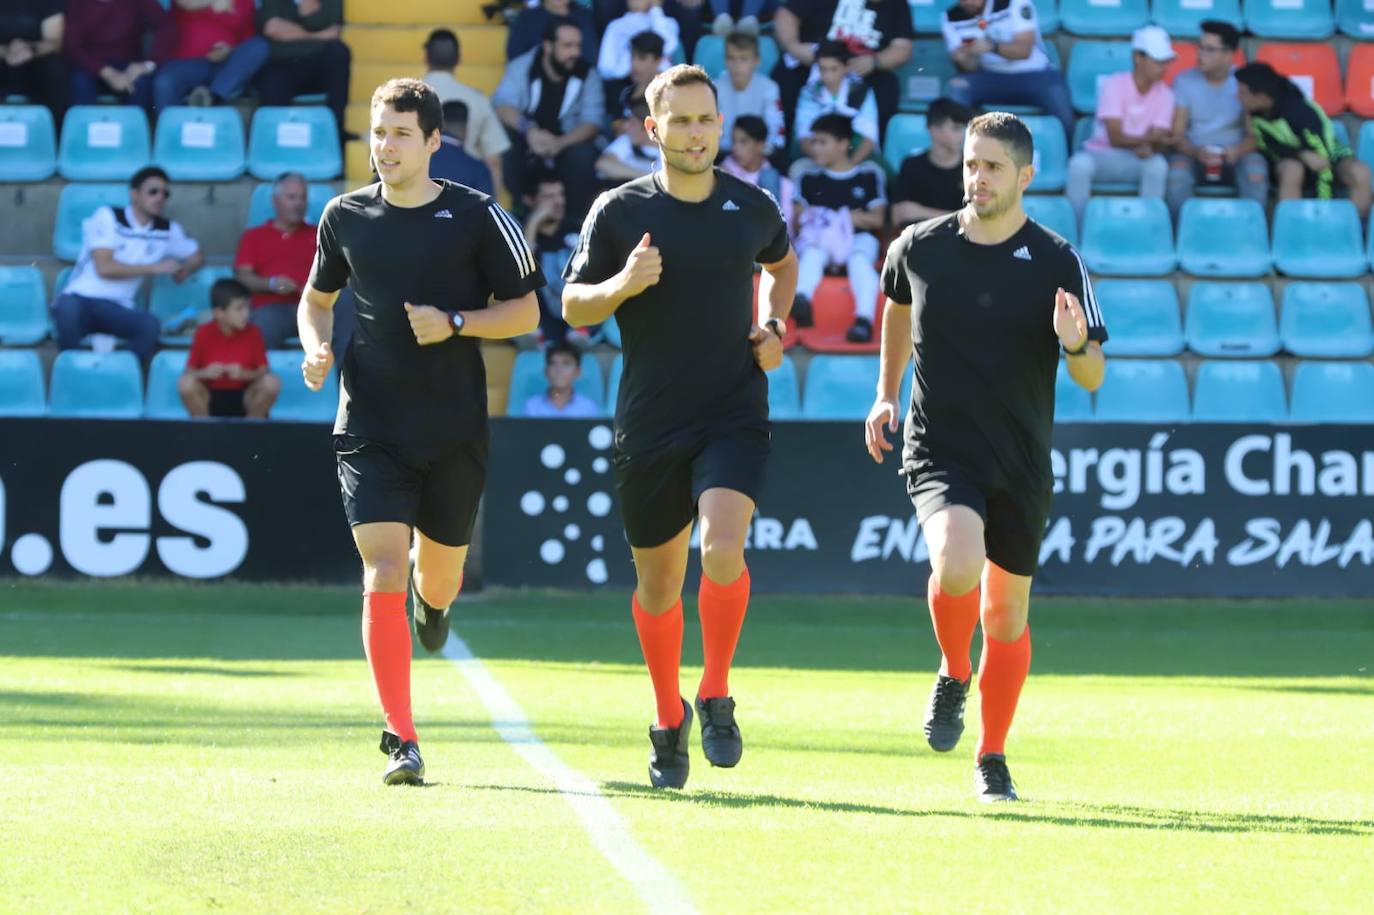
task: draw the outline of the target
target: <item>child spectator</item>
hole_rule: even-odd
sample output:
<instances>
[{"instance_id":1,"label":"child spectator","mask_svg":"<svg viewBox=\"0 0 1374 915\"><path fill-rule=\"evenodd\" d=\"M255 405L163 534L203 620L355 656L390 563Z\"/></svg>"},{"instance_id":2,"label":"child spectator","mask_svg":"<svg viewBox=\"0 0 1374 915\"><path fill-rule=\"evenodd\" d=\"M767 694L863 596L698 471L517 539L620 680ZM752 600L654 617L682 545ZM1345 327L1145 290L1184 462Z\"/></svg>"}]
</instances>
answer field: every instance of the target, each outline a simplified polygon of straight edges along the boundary
<instances>
[{"instance_id":1,"label":"child spectator","mask_svg":"<svg viewBox=\"0 0 1374 915\"><path fill-rule=\"evenodd\" d=\"M649 113L647 101L641 100L634 103L631 108L631 115L626 121L626 132L610 143L598 159L596 165L596 177L603 182L609 182L611 186L649 174L659 164L659 148L651 143L643 122Z\"/></svg>"},{"instance_id":2,"label":"child spectator","mask_svg":"<svg viewBox=\"0 0 1374 915\"><path fill-rule=\"evenodd\" d=\"M730 153L722 162L720 167L725 172L768 191L778 203L781 211L791 227L793 214L793 183L772 165L766 157L768 130L763 119L753 114L744 114L736 118L732 130Z\"/></svg>"},{"instance_id":3,"label":"child spectator","mask_svg":"<svg viewBox=\"0 0 1374 915\"><path fill-rule=\"evenodd\" d=\"M918 221L938 217L962 208L964 196L962 158L965 128L972 114L968 108L952 100L941 98L932 103L927 114L927 128L931 143L927 150L904 158L892 194L894 227L900 228Z\"/></svg>"},{"instance_id":4,"label":"child spectator","mask_svg":"<svg viewBox=\"0 0 1374 915\"><path fill-rule=\"evenodd\" d=\"M588 397L574 390L574 386L580 375L581 354L568 343L552 343L545 349L545 376L549 387L544 393L530 397L524 405L524 415L536 418L586 418L602 416L605 411Z\"/></svg>"},{"instance_id":5,"label":"child spectator","mask_svg":"<svg viewBox=\"0 0 1374 915\"><path fill-rule=\"evenodd\" d=\"M679 26L677 21L669 17L662 9L662 0L627 0L628 12L608 24L601 39L597 68L603 80L621 80L629 77L631 58L631 39L643 31L651 31L661 36L664 41L663 55L671 57L679 46Z\"/></svg>"},{"instance_id":6,"label":"child spectator","mask_svg":"<svg viewBox=\"0 0 1374 915\"><path fill-rule=\"evenodd\" d=\"M767 127L765 155L786 148L785 124L777 84L768 76L758 71L760 59L758 40L754 35L738 32L729 35L725 42L725 56L726 72L714 76L718 94L718 104L724 129L721 141L721 152L729 152L733 139L732 127L738 117L748 115L760 117Z\"/></svg>"},{"instance_id":7,"label":"child spectator","mask_svg":"<svg viewBox=\"0 0 1374 915\"><path fill-rule=\"evenodd\" d=\"M803 87L795 114L795 136L809 156L809 141L816 119L827 114L839 114L851 120L854 132L862 138L850 156L851 164L865 161L873 154L879 143L878 109L872 90L858 77L849 71L850 52L843 43L826 40L816 51L816 69L818 76Z\"/></svg>"},{"instance_id":8,"label":"child spectator","mask_svg":"<svg viewBox=\"0 0 1374 915\"><path fill-rule=\"evenodd\" d=\"M612 118L612 134L617 137L625 131L627 121L631 116L630 110L634 102L645 100L648 85L657 74L669 65L663 55L664 39L653 31L644 31L631 38L631 53L630 74L628 80L621 80L607 83L608 101L607 109Z\"/></svg>"},{"instance_id":9,"label":"child spectator","mask_svg":"<svg viewBox=\"0 0 1374 915\"><path fill-rule=\"evenodd\" d=\"M249 321L251 310L249 289L237 280L225 278L215 282L210 291L212 320L200 326L193 339L185 370L178 381L178 391L190 416L266 418L280 391L281 379L268 370L266 348L261 331Z\"/></svg>"}]
</instances>

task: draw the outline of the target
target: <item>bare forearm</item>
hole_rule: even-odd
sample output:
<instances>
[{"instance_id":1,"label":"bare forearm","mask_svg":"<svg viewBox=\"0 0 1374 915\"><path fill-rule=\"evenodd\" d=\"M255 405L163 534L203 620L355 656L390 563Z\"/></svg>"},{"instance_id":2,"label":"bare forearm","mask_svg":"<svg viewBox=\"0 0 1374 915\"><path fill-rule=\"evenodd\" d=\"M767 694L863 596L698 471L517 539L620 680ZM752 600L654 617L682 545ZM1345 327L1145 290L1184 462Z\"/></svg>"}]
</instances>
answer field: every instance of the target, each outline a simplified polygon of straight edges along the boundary
<instances>
[{"instance_id":1,"label":"bare forearm","mask_svg":"<svg viewBox=\"0 0 1374 915\"><path fill-rule=\"evenodd\" d=\"M487 339L509 339L533 332L539 325L539 306L536 293L530 292L519 298L499 301L484 309L460 312L464 319L463 336Z\"/></svg>"},{"instance_id":2,"label":"bare forearm","mask_svg":"<svg viewBox=\"0 0 1374 915\"><path fill-rule=\"evenodd\" d=\"M855 231L869 231L876 232L881 231L884 225L884 214L882 206L867 210L861 210L855 209L851 210L851 220Z\"/></svg>"},{"instance_id":3,"label":"bare forearm","mask_svg":"<svg viewBox=\"0 0 1374 915\"><path fill-rule=\"evenodd\" d=\"M181 263L183 268L188 275L198 270L204 265L205 257L203 249L199 249Z\"/></svg>"},{"instance_id":4,"label":"bare forearm","mask_svg":"<svg viewBox=\"0 0 1374 915\"><path fill-rule=\"evenodd\" d=\"M244 285L253 293L264 293L271 292L270 277L263 277L259 275L250 267L238 267L236 271L235 278Z\"/></svg>"},{"instance_id":5,"label":"bare forearm","mask_svg":"<svg viewBox=\"0 0 1374 915\"><path fill-rule=\"evenodd\" d=\"M1071 378L1080 386L1089 391L1096 391L1102 384L1105 372L1105 359L1099 344L1091 341L1086 352L1077 356L1066 357L1067 369Z\"/></svg>"},{"instance_id":6,"label":"bare forearm","mask_svg":"<svg viewBox=\"0 0 1374 915\"><path fill-rule=\"evenodd\" d=\"M496 105L495 111L499 120L512 131L519 131L521 126L522 114L515 108L508 105Z\"/></svg>"},{"instance_id":7,"label":"bare forearm","mask_svg":"<svg viewBox=\"0 0 1374 915\"><path fill-rule=\"evenodd\" d=\"M760 278L759 292L760 310L760 323L766 323L770 318L787 319L795 297L798 274L798 263L794 252L789 251L788 257L783 261L765 268Z\"/></svg>"},{"instance_id":8,"label":"bare forearm","mask_svg":"<svg viewBox=\"0 0 1374 915\"><path fill-rule=\"evenodd\" d=\"M283 17L274 17L265 22L262 33L265 38L277 41L296 41L311 38L311 33L302 26Z\"/></svg>"},{"instance_id":9,"label":"bare forearm","mask_svg":"<svg viewBox=\"0 0 1374 915\"><path fill-rule=\"evenodd\" d=\"M333 322L332 302L328 307L313 303L308 296L303 296L298 308L297 325L302 348L308 354L315 353L321 344L330 342L332 338Z\"/></svg>"},{"instance_id":10,"label":"bare forearm","mask_svg":"<svg viewBox=\"0 0 1374 915\"><path fill-rule=\"evenodd\" d=\"M629 180L641 177L647 173L636 168L612 155L603 155L598 160L595 165L597 172L609 178Z\"/></svg>"},{"instance_id":11,"label":"bare forearm","mask_svg":"<svg viewBox=\"0 0 1374 915\"><path fill-rule=\"evenodd\" d=\"M96 260L95 267L97 275L104 279L117 279L140 278L157 274L156 264L138 265L129 265L110 260L103 262Z\"/></svg>"},{"instance_id":12,"label":"bare forearm","mask_svg":"<svg viewBox=\"0 0 1374 915\"><path fill-rule=\"evenodd\" d=\"M909 305L899 305L888 298L882 319L880 365L877 394L880 399L895 401L900 393L901 383L911 352L911 309Z\"/></svg>"},{"instance_id":13,"label":"bare forearm","mask_svg":"<svg viewBox=\"0 0 1374 915\"><path fill-rule=\"evenodd\" d=\"M556 151L560 153L564 150L576 144L590 140L595 137L598 131L597 125L589 124L580 124L566 134L555 137L555 143Z\"/></svg>"},{"instance_id":14,"label":"bare forearm","mask_svg":"<svg viewBox=\"0 0 1374 915\"><path fill-rule=\"evenodd\" d=\"M912 42L908 39L894 39L887 47L875 55L877 67L883 70L894 70L900 67L908 61L912 53Z\"/></svg>"},{"instance_id":15,"label":"bare forearm","mask_svg":"<svg viewBox=\"0 0 1374 915\"><path fill-rule=\"evenodd\" d=\"M565 285L562 298L562 311L564 320L570 325L577 327L599 324L611 317L619 306L626 300L621 278L618 274L608 280L595 284L570 283Z\"/></svg>"},{"instance_id":16,"label":"bare forearm","mask_svg":"<svg viewBox=\"0 0 1374 915\"><path fill-rule=\"evenodd\" d=\"M945 215L951 211L941 210L912 201L903 201L893 205L892 216L894 225L900 227L916 222Z\"/></svg>"}]
</instances>

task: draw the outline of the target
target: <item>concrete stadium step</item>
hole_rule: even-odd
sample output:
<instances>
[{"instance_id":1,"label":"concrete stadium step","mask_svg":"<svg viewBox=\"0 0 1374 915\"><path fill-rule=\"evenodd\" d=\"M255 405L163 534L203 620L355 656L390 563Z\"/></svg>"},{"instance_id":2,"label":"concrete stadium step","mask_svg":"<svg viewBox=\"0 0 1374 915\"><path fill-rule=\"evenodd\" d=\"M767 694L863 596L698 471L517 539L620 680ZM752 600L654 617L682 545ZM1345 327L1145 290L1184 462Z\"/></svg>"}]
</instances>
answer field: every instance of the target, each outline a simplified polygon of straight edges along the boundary
<instances>
[{"instance_id":1,"label":"concrete stadium step","mask_svg":"<svg viewBox=\"0 0 1374 915\"><path fill-rule=\"evenodd\" d=\"M343 40L350 45L355 65L363 63L414 63L423 60L422 45L433 29L443 27L452 29L460 39L462 64L473 65L504 66L507 29L502 25L454 27L449 25L421 24L400 26L380 25L350 25L344 29Z\"/></svg>"},{"instance_id":2,"label":"concrete stadium step","mask_svg":"<svg viewBox=\"0 0 1374 915\"><path fill-rule=\"evenodd\" d=\"M344 22L351 24L368 23L377 24L412 25L418 23L445 23L452 25L482 25L488 23L480 8L489 0L403 0L344 0Z\"/></svg>"},{"instance_id":3,"label":"concrete stadium step","mask_svg":"<svg viewBox=\"0 0 1374 915\"><path fill-rule=\"evenodd\" d=\"M421 78L424 74L423 60L417 60L410 63L354 63L352 68L349 103L368 103L377 87L392 78L403 77ZM461 66L457 72L457 78L464 83L490 96L500 81L504 67L489 66Z\"/></svg>"}]
</instances>

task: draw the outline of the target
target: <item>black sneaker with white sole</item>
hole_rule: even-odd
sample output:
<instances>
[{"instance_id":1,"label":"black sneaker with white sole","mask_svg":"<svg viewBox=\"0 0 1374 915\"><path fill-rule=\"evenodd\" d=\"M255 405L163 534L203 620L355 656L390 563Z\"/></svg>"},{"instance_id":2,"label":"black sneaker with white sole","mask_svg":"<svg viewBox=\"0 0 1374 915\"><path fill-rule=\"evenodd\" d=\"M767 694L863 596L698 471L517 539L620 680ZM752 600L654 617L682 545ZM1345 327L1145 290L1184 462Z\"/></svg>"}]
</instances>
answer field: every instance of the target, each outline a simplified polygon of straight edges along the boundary
<instances>
[{"instance_id":1,"label":"black sneaker with white sole","mask_svg":"<svg viewBox=\"0 0 1374 915\"><path fill-rule=\"evenodd\" d=\"M742 755L742 740L739 728L734 717L735 701L729 696L705 699L698 697L695 701L695 709L701 723L701 741L703 753L712 766L730 768L736 766Z\"/></svg>"},{"instance_id":2,"label":"black sneaker with white sole","mask_svg":"<svg viewBox=\"0 0 1374 915\"><path fill-rule=\"evenodd\" d=\"M423 785L425 769L416 741L402 741L397 734L383 730L381 739L380 750L388 755L389 759L384 775L384 783L388 785Z\"/></svg>"},{"instance_id":3,"label":"black sneaker with white sole","mask_svg":"<svg viewBox=\"0 0 1374 915\"><path fill-rule=\"evenodd\" d=\"M674 728L661 728L655 725L649 729L649 736L653 750L649 764L649 774L651 785L656 788L683 788L687 780L690 767L688 745L694 716L690 705L683 699L684 717L679 726Z\"/></svg>"},{"instance_id":4,"label":"black sneaker with white sole","mask_svg":"<svg viewBox=\"0 0 1374 915\"><path fill-rule=\"evenodd\" d=\"M924 725L924 733L930 747L938 752L949 752L956 747L964 730L964 711L970 681L957 679L937 673L937 679L931 693Z\"/></svg>"},{"instance_id":5,"label":"black sneaker with white sole","mask_svg":"<svg viewBox=\"0 0 1374 915\"><path fill-rule=\"evenodd\" d=\"M435 653L441 650L448 638L449 630L449 608L437 609L427 604L421 596L415 583L413 571L410 577L410 593L415 633L422 646L430 653Z\"/></svg>"},{"instance_id":6,"label":"black sneaker with white sole","mask_svg":"<svg viewBox=\"0 0 1374 915\"><path fill-rule=\"evenodd\" d=\"M980 758L975 767L975 793L980 802L993 803L1018 800L1014 785L1008 769L1004 755L985 753Z\"/></svg>"}]
</instances>

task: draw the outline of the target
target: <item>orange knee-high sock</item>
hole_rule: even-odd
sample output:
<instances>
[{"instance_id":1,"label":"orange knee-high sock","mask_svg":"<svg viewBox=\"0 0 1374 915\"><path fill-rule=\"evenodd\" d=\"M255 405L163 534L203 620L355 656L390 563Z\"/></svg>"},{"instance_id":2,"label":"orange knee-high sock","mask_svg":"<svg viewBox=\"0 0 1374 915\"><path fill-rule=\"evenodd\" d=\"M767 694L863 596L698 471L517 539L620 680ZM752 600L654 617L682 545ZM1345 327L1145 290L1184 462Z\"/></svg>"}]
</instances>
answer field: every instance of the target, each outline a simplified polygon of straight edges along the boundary
<instances>
[{"instance_id":1,"label":"orange knee-high sock","mask_svg":"<svg viewBox=\"0 0 1374 915\"><path fill-rule=\"evenodd\" d=\"M941 674L966 682L972 674L970 655L971 642L979 619L980 589L976 587L967 594L956 597L947 594L940 589L936 576L932 573L928 582L928 601L932 623L942 653Z\"/></svg>"},{"instance_id":2,"label":"orange knee-high sock","mask_svg":"<svg viewBox=\"0 0 1374 915\"><path fill-rule=\"evenodd\" d=\"M1031 660L1031 642L1029 625L1019 638L1011 643L985 637L979 671L978 685L981 701L982 732L976 749L975 760L986 753L1003 754L1007 735L1012 724L1021 690L1027 676Z\"/></svg>"},{"instance_id":3,"label":"orange knee-high sock","mask_svg":"<svg viewBox=\"0 0 1374 915\"><path fill-rule=\"evenodd\" d=\"M698 597L704 656L704 670L697 695L703 699L729 696L728 675L747 609L750 592L750 575L746 567L735 581L729 584L718 584L703 574L701 578Z\"/></svg>"},{"instance_id":4,"label":"orange knee-high sock","mask_svg":"<svg viewBox=\"0 0 1374 915\"><path fill-rule=\"evenodd\" d=\"M632 609L635 626L654 689L657 711L657 727L677 728L682 722L684 713L680 692L679 675L683 629L682 603L680 599L665 613L656 616L645 612L636 595L632 598Z\"/></svg>"},{"instance_id":5,"label":"orange knee-high sock","mask_svg":"<svg viewBox=\"0 0 1374 915\"><path fill-rule=\"evenodd\" d=\"M387 728L404 740L417 740L412 715L410 690L411 636L406 614L407 595L403 592L366 592L363 599L362 636L366 656L372 672Z\"/></svg>"}]
</instances>

